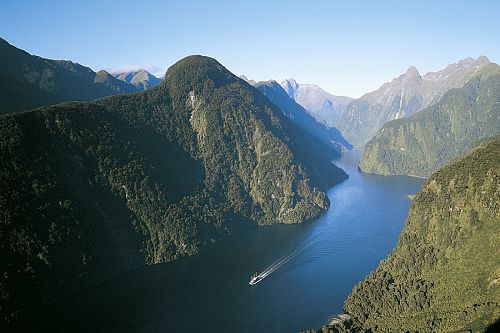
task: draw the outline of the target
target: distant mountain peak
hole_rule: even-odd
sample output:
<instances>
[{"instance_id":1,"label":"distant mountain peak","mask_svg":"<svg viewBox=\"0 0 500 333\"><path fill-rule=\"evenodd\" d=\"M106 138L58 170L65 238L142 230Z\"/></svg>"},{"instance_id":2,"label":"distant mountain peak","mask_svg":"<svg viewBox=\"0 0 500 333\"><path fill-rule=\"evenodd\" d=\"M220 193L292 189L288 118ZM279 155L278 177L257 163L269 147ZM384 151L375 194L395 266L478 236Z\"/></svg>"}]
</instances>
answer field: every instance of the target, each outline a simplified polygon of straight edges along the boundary
<instances>
[{"instance_id":1,"label":"distant mountain peak","mask_svg":"<svg viewBox=\"0 0 500 333\"><path fill-rule=\"evenodd\" d=\"M262 85L266 85L273 88L274 90L281 91L287 94L288 96L288 93L276 80L272 79L265 81L261 81L251 84L254 85L256 87L258 87Z\"/></svg>"},{"instance_id":2,"label":"distant mountain peak","mask_svg":"<svg viewBox=\"0 0 500 333\"><path fill-rule=\"evenodd\" d=\"M489 63L491 62L487 56L482 55L477 58L477 62L482 63Z\"/></svg>"},{"instance_id":3,"label":"distant mountain peak","mask_svg":"<svg viewBox=\"0 0 500 333\"><path fill-rule=\"evenodd\" d=\"M139 70L125 71L116 72L112 75L116 78L127 83L129 83L135 86L141 90L144 90L148 88L156 85L162 81L162 80L153 75L145 69L137 69Z\"/></svg>"},{"instance_id":4,"label":"distant mountain peak","mask_svg":"<svg viewBox=\"0 0 500 333\"><path fill-rule=\"evenodd\" d=\"M471 57L466 57L466 58L459 61L458 64L459 65L479 64L485 64L490 63L490 61L487 56L482 55L475 59Z\"/></svg>"},{"instance_id":5,"label":"distant mountain peak","mask_svg":"<svg viewBox=\"0 0 500 333\"><path fill-rule=\"evenodd\" d=\"M306 84L298 83L294 78L290 78L283 81L281 85L290 97L303 107L318 121L332 127L334 122L340 115L346 107L352 100L351 98L343 96L336 96L327 92L317 85L313 84Z\"/></svg>"},{"instance_id":6,"label":"distant mountain peak","mask_svg":"<svg viewBox=\"0 0 500 333\"><path fill-rule=\"evenodd\" d=\"M273 86L278 86L282 89L281 85L275 80L273 79L271 79L267 81L264 81Z\"/></svg>"},{"instance_id":7,"label":"distant mountain peak","mask_svg":"<svg viewBox=\"0 0 500 333\"><path fill-rule=\"evenodd\" d=\"M240 75L239 78L245 81L251 85L255 85L257 82L255 80L249 79L244 75Z\"/></svg>"},{"instance_id":8,"label":"distant mountain peak","mask_svg":"<svg viewBox=\"0 0 500 333\"><path fill-rule=\"evenodd\" d=\"M368 142L382 126L387 121L408 116L438 102L447 91L456 88L460 88L475 75L491 63L487 57L481 56L476 59L468 57L457 62L450 64L445 68L435 72L429 72L422 76L414 66L410 66L405 73L384 84L378 89L364 95L350 105L344 115L333 125L340 129L347 139L356 146L361 146Z\"/></svg>"},{"instance_id":9,"label":"distant mountain peak","mask_svg":"<svg viewBox=\"0 0 500 333\"><path fill-rule=\"evenodd\" d=\"M405 73L405 76L414 77L419 77L421 76L419 72L415 66L411 65L410 65Z\"/></svg>"},{"instance_id":10,"label":"distant mountain peak","mask_svg":"<svg viewBox=\"0 0 500 333\"><path fill-rule=\"evenodd\" d=\"M295 92L298 88L298 84L295 79L291 78L287 79L282 82L282 85L287 92L291 98L294 98Z\"/></svg>"},{"instance_id":11,"label":"distant mountain peak","mask_svg":"<svg viewBox=\"0 0 500 333\"><path fill-rule=\"evenodd\" d=\"M105 70L99 70L95 75L94 82L102 82L111 78L115 79L114 77Z\"/></svg>"},{"instance_id":12,"label":"distant mountain peak","mask_svg":"<svg viewBox=\"0 0 500 333\"><path fill-rule=\"evenodd\" d=\"M105 70L98 70L100 71L96 72L96 75L111 75Z\"/></svg>"},{"instance_id":13,"label":"distant mountain peak","mask_svg":"<svg viewBox=\"0 0 500 333\"><path fill-rule=\"evenodd\" d=\"M112 95L137 92L136 87L125 83L114 78L105 71L95 72L90 68L68 60L53 60L30 54L8 43L5 39L0 39L0 79L2 86L0 99L2 106L0 113L16 112L69 100L75 101L90 100Z\"/></svg>"},{"instance_id":14,"label":"distant mountain peak","mask_svg":"<svg viewBox=\"0 0 500 333\"><path fill-rule=\"evenodd\" d=\"M474 68L478 68L486 65L492 62L486 57L487 56L482 55L476 59L469 57L463 59L455 63L453 63L449 65L443 70L440 72L463 71L467 71ZM433 73L427 73L432 76Z\"/></svg>"},{"instance_id":15,"label":"distant mountain peak","mask_svg":"<svg viewBox=\"0 0 500 333\"><path fill-rule=\"evenodd\" d=\"M341 134L336 128L327 126L323 123L317 120L302 106L292 98L291 98L282 85L272 79L271 80L258 82L253 85L284 112L293 122L304 130L310 135L319 140L329 148L324 152L328 154L334 153L331 157L338 156L339 152L346 149L350 150L352 147L348 141L343 138ZM331 107L333 103L325 98L326 107Z\"/></svg>"}]
</instances>

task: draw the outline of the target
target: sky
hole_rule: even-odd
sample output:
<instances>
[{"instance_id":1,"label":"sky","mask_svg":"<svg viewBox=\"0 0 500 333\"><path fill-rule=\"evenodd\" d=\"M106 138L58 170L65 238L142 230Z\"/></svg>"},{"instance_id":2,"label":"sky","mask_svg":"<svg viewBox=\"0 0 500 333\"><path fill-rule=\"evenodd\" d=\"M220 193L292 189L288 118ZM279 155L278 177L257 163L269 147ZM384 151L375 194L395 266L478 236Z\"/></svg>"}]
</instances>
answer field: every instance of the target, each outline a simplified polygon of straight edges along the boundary
<instances>
[{"instance_id":1,"label":"sky","mask_svg":"<svg viewBox=\"0 0 500 333\"><path fill-rule=\"evenodd\" d=\"M159 76L163 75L168 67L184 57L195 53L213 57L235 74L258 80L295 78L298 82L317 84L334 95L361 96L405 72L409 65L415 65L422 75L429 71L436 71L463 58L484 55L496 63L500 63L500 1L425 0L375 1L311 1L236 0L206 1L88 0L84 1L32 0L1 0L0 5L0 36L16 47L46 58L72 60L95 70L104 69L110 70L144 68Z\"/></svg>"}]
</instances>

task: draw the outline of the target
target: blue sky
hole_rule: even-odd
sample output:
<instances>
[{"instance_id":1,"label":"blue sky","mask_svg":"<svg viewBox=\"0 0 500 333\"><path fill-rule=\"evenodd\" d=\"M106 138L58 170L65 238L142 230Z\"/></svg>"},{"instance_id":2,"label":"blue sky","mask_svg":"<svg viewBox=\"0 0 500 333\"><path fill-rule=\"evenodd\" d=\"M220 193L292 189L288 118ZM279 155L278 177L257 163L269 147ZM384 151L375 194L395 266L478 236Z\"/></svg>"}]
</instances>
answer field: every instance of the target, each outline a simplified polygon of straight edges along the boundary
<instances>
[{"instance_id":1,"label":"blue sky","mask_svg":"<svg viewBox=\"0 0 500 333\"><path fill-rule=\"evenodd\" d=\"M497 64L500 60L500 1L344 1L237 1L105 1L49 1L3 0L0 4L0 36L16 46L34 54L53 59L68 59L98 69L145 67L159 76L172 64L183 57L192 54L201 54L214 57L235 74L243 74L256 80L295 78L298 82L318 84L333 94L355 97L375 89L383 83L404 72L409 65L415 65L422 74L440 69L467 56L475 57L484 54Z\"/></svg>"}]
</instances>

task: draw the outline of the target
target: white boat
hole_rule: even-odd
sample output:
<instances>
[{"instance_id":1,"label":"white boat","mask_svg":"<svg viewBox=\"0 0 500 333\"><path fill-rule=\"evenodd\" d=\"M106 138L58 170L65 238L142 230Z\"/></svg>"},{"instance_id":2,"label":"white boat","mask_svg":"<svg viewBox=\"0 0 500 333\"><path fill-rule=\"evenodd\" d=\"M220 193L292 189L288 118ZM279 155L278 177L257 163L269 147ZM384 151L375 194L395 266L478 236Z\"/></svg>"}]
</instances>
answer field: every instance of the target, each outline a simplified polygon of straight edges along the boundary
<instances>
[{"instance_id":1,"label":"white boat","mask_svg":"<svg viewBox=\"0 0 500 333\"><path fill-rule=\"evenodd\" d=\"M264 279L264 276L261 276L256 273L255 274L251 276L251 278L249 282L249 285L254 285L258 283L259 282Z\"/></svg>"}]
</instances>

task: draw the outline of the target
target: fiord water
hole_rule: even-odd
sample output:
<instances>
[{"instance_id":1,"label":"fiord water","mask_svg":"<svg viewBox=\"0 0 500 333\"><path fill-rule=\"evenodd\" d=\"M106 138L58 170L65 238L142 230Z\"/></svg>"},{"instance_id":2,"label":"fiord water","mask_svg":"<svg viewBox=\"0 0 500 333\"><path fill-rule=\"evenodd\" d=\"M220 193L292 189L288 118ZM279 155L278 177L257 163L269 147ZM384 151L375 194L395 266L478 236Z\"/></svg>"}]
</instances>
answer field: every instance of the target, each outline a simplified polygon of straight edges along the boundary
<instances>
[{"instance_id":1,"label":"fiord water","mask_svg":"<svg viewBox=\"0 0 500 333\"><path fill-rule=\"evenodd\" d=\"M354 285L377 266L378 262L389 254L396 244L408 212L410 201L408 195L417 192L423 183L421 179L402 177L387 177L363 174L358 171L357 166L361 151L351 151L335 162L350 175L350 179L328 190L331 206L324 216L310 223L299 225L280 225L255 228L241 233L197 255L171 263L141 268L116 278L67 302L56 316L65 318L64 329L79 327L85 330L107 330L185 332L191 331L214 332L294 332L327 324L334 314L342 313L342 304ZM249 287L250 276L257 271L266 277L257 284Z\"/></svg>"}]
</instances>

